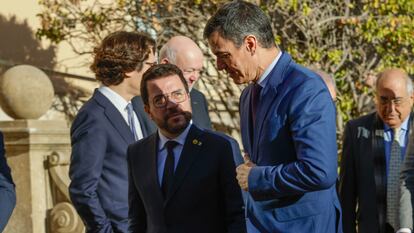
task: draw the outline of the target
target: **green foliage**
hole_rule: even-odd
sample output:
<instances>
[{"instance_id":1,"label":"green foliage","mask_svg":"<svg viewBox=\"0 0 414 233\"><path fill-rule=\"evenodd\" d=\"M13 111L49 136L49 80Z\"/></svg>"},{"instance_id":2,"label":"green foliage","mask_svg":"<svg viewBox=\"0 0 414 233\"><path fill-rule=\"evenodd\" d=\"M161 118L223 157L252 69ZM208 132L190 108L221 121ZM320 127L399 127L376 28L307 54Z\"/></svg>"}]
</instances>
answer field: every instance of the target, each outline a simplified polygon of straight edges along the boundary
<instances>
[{"instance_id":1,"label":"green foliage","mask_svg":"<svg viewBox=\"0 0 414 233\"><path fill-rule=\"evenodd\" d=\"M400 67L412 74L414 73L414 0L364 0L360 1L352 0L347 1L339 0L259 0L260 6L270 17L278 45L284 50L289 52L296 61L306 66L312 66L333 74L341 99L337 102L339 134L341 134L345 122L367 112L373 90L367 83L367 77L387 67ZM160 44L172 35L181 34L189 36L205 46L206 42L202 37L202 31L207 20L224 1L220 0L211 1L207 0L182 1L176 0L165 1L159 0L117 0L110 4L97 0L92 5L86 0L59 1L42 0L43 11L39 15L43 25L38 31L37 36L47 38L56 43L63 41L69 42L76 52L83 53L90 51L90 45L94 44L111 31L123 29L132 30L144 30L155 33ZM215 87L224 86L225 90L220 90L219 95L226 93L230 95L220 97L225 110L230 112L236 110L239 91L219 72L210 74L211 79L201 81ZM220 106L212 106L213 110L219 111ZM210 64L215 62L210 56ZM233 101L227 101L231 97ZM231 116L238 116L232 113Z\"/></svg>"}]
</instances>

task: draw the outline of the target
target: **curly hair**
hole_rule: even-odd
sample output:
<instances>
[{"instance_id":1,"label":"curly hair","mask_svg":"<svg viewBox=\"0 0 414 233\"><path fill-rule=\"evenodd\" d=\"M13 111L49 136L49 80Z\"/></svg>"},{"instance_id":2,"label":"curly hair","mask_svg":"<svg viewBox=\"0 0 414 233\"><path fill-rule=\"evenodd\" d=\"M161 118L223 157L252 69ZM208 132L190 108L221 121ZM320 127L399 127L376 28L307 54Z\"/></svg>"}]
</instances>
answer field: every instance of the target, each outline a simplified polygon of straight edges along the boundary
<instances>
[{"instance_id":1,"label":"curly hair","mask_svg":"<svg viewBox=\"0 0 414 233\"><path fill-rule=\"evenodd\" d=\"M111 34L104 38L100 45L94 49L94 60L90 68L95 74L96 79L102 82L106 86L121 84L125 77L125 73L131 72L135 70L140 71L142 68L145 60L148 59L150 53L155 53L156 43L148 34L140 32L134 32L118 31Z\"/></svg>"}]
</instances>

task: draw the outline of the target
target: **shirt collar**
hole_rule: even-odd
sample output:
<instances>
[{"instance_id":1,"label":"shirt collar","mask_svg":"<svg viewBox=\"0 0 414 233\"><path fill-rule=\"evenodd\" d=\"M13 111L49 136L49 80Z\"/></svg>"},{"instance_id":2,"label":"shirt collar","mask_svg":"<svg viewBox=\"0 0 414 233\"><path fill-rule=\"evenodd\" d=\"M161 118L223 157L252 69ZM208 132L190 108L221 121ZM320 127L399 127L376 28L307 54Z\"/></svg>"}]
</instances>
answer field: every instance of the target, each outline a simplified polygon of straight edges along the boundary
<instances>
[{"instance_id":1,"label":"shirt collar","mask_svg":"<svg viewBox=\"0 0 414 233\"><path fill-rule=\"evenodd\" d=\"M116 108L121 112L123 112L125 111L127 106L130 102L126 101L123 97L116 92L110 88L106 86L100 86L98 90L111 101Z\"/></svg>"},{"instance_id":2,"label":"shirt collar","mask_svg":"<svg viewBox=\"0 0 414 233\"><path fill-rule=\"evenodd\" d=\"M408 124L410 116L408 116L403 122L400 127L400 129L404 131L408 131ZM391 129L388 125L384 123L384 130L387 131L391 130Z\"/></svg>"},{"instance_id":3,"label":"shirt collar","mask_svg":"<svg viewBox=\"0 0 414 233\"><path fill-rule=\"evenodd\" d=\"M279 60L280 60L281 54L282 56L282 51L279 51L278 55L276 57L270 65L266 68L264 72L260 77L257 83L258 84L263 88L266 86L267 81L267 77L274 68Z\"/></svg>"},{"instance_id":4,"label":"shirt collar","mask_svg":"<svg viewBox=\"0 0 414 233\"><path fill-rule=\"evenodd\" d=\"M159 142L158 149L161 150L165 147L165 144L166 142L171 140L176 142L181 145L184 145L185 141L191 127L192 123L190 122L186 128L180 135L173 139L170 139L163 135L159 129L158 128Z\"/></svg>"}]
</instances>

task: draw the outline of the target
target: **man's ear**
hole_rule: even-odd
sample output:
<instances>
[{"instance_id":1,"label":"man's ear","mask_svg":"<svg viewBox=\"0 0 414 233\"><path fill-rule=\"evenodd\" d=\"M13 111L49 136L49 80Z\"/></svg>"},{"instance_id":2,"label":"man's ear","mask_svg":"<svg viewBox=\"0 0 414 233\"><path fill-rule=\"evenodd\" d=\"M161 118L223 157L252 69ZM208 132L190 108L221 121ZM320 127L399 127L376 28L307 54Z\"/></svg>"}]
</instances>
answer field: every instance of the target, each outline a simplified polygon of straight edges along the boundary
<instances>
[{"instance_id":1,"label":"man's ear","mask_svg":"<svg viewBox=\"0 0 414 233\"><path fill-rule=\"evenodd\" d=\"M251 55L254 55L255 52L257 47L257 38L253 35L247 35L244 39L244 43L247 50L247 51L251 53Z\"/></svg>"},{"instance_id":2,"label":"man's ear","mask_svg":"<svg viewBox=\"0 0 414 233\"><path fill-rule=\"evenodd\" d=\"M170 63L168 59L169 58L163 58L160 62L160 64L169 64Z\"/></svg>"},{"instance_id":3,"label":"man's ear","mask_svg":"<svg viewBox=\"0 0 414 233\"><path fill-rule=\"evenodd\" d=\"M144 110L148 115L152 120L152 116L150 112L150 108L149 105L144 105Z\"/></svg>"},{"instance_id":4,"label":"man's ear","mask_svg":"<svg viewBox=\"0 0 414 233\"><path fill-rule=\"evenodd\" d=\"M137 72L135 70L134 71L128 72L125 73L125 78L130 78L131 76L132 78L133 72Z\"/></svg>"}]
</instances>

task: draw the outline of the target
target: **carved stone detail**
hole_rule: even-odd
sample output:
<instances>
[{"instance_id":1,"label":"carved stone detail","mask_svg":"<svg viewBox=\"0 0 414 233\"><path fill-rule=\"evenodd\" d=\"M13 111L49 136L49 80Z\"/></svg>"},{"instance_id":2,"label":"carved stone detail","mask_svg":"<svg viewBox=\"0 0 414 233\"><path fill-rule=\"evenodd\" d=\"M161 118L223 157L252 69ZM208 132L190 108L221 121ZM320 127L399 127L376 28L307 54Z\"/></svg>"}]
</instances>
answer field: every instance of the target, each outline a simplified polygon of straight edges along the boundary
<instances>
[{"instance_id":1,"label":"carved stone detail","mask_svg":"<svg viewBox=\"0 0 414 233\"><path fill-rule=\"evenodd\" d=\"M50 214L50 222L51 232L58 233L75 233L82 232L82 225L76 211L72 205L73 204L71 204L67 202L62 202L56 205L55 205Z\"/></svg>"}]
</instances>

